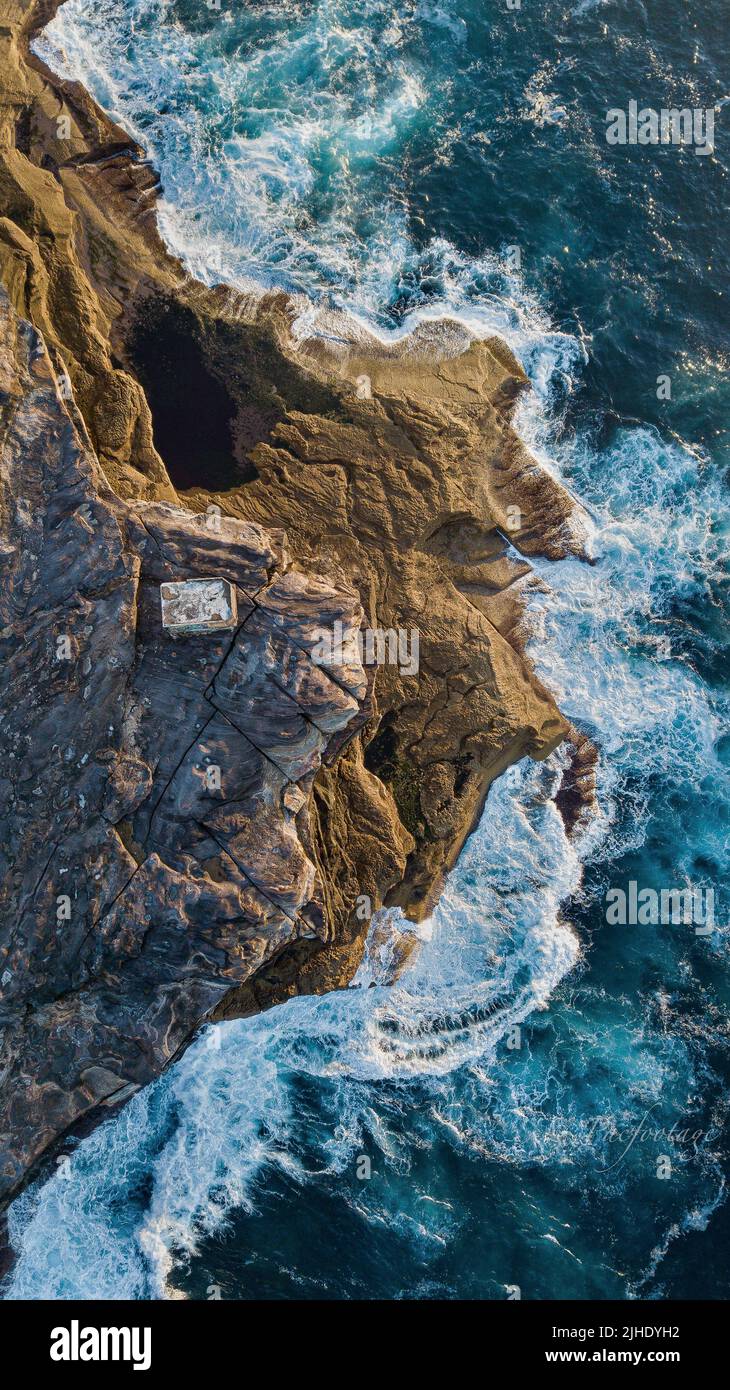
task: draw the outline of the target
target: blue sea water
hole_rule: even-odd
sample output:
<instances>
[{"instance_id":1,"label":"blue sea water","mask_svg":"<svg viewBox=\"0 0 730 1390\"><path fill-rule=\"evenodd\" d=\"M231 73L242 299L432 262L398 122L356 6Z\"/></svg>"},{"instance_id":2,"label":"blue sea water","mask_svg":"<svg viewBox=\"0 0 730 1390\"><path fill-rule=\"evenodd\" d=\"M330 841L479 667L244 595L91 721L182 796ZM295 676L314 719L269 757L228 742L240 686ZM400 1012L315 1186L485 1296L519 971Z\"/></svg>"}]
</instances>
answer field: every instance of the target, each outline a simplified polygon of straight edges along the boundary
<instances>
[{"instance_id":1,"label":"blue sea water","mask_svg":"<svg viewBox=\"0 0 730 1390\"><path fill-rule=\"evenodd\" d=\"M477 334L499 330L521 356L535 389L520 407L518 427L546 468L561 476L588 512L593 563L537 561L530 655L564 710L599 746L597 813L571 841L554 804L564 754L513 768L498 781L410 965L395 987L382 986L383 958L374 942L352 989L207 1030L174 1068L77 1147L55 1177L21 1196L10 1214L17 1259L5 1297L452 1298L616 1298L728 1297L728 918L730 830L727 586L728 265L727 214L730 67L722 0L691 9L677 0L492 3L479 0L221 0L220 11L186 0L68 0L37 46L52 66L80 79L150 150L163 175L162 232L202 279L280 285L299 295L298 332L312 331L323 305L343 306L385 335L452 313ZM716 151L607 145L604 115L634 98L642 106L716 107ZM609 926L604 894L633 880L642 887L714 889L716 929L704 937L688 925ZM671 377L671 400L657 398L658 376Z\"/></svg>"}]
</instances>

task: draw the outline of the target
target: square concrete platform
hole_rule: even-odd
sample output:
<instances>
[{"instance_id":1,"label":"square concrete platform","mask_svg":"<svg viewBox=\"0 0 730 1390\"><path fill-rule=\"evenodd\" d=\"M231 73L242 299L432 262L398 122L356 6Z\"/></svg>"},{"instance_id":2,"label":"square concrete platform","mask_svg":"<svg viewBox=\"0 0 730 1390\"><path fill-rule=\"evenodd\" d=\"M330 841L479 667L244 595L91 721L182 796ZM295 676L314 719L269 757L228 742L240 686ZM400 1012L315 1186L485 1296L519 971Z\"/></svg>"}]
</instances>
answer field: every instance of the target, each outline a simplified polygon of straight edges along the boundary
<instances>
[{"instance_id":1,"label":"square concrete platform","mask_svg":"<svg viewBox=\"0 0 730 1390\"><path fill-rule=\"evenodd\" d=\"M162 627L173 635L210 632L235 628L237 624L237 604L235 588L228 580L217 578L203 578L184 581L165 582L160 585Z\"/></svg>"}]
</instances>

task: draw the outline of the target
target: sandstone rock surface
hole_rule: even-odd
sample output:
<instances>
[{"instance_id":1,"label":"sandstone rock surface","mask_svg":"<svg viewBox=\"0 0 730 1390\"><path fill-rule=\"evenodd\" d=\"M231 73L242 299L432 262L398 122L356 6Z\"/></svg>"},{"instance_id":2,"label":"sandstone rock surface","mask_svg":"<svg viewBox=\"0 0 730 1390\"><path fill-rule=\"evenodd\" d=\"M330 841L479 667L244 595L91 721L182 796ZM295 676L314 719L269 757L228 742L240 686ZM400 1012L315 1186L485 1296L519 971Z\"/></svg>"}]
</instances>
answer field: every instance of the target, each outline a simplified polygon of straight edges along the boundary
<instances>
[{"instance_id":1,"label":"sandstone rock surface","mask_svg":"<svg viewBox=\"0 0 730 1390\"><path fill-rule=\"evenodd\" d=\"M326 610L349 628L362 620L357 594L313 575L289 574L284 533L237 520L212 533L208 519L166 504L138 508L115 497L58 394L51 364L36 330L14 316L0 291L0 329L5 350L0 432L3 584L0 596L0 641L3 661L0 937L0 1068L3 1076L0 1191L12 1189L39 1153L91 1108L148 1081L164 1066L221 999L294 940L327 940L330 929L321 874L313 854L309 807L312 783L335 737L362 724L361 702L345 687L353 673L320 669L308 654L309 635ZM159 587L201 573L225 576L237 590L237 628L173 637L162 628ZM408 844L393 844L391 877L403 871Z\"/></svg>"},{"instance_id":2,"label":"sandstone rock surface","mask_svg":"<svg viewBox=\"0 0 730 1390\"><path fill-rule=\"evenodd\" d=\"M428 914L498 772L522 756L545 757L570 730L523 654L528 555L581 553L573 502L527 452L510 421L526 376L500 339L476 342L454 323L426 326L394 348L340 320L301 342L292 330L296 307L283 295L254 296L195 283L159 240L154 209L159 182L143 151L75 84L61 81L28 51L28 38L56 8L55 0L0 0L0 407L3 666L0 783L3 859L0 898L0 1196L11 1193L59 1136L159 1073L206 1019L241 1015L305 991L343 987L359 963L368 924L356 904L399 904L414 921ZM228 581L238 600L236 629L173 637L161 629L160 584L214 576ZM418 662L363 666L355 637L358 632L418 634ZM347 639L334 663L313 656L320 633L339 627Z\"/></svg>"}]
</instances>

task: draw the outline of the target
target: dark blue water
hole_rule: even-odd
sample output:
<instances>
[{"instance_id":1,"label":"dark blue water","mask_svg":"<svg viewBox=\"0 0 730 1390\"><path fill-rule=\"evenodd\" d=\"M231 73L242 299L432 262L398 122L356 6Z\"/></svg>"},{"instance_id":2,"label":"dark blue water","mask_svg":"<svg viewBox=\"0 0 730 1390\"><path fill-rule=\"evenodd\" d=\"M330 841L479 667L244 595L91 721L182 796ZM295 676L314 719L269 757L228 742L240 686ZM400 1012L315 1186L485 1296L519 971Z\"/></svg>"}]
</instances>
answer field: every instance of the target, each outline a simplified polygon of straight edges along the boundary
<instances>
[{"instance_id":1,"label":"dark blue water","mask_svg":"<svg viewBox=\"0 0 730 1390\"><path fill-rule=\"evenodd\" d=\"M346 308L387 334L451 312L475 332L502 331L521 356L536 387L518 422L530 445L588 507L594 564L537 562L547 592L533 597L533 659L565 710L599 745L599 808L589 828L569 843L554 802L563 756L513 769L498 782L409 970L392 990L378 985L382 964L373 948L353 989L208 1032L173 1070L76 1149L68 1172L16 1202L12 1222L19 1256L9 1296L368 1297L523 1298L727 1297L728 865L730 842L727 585L728 257L726 223L730 73L724 6L716 0L690 15L678 0L630 4L525 0L519 11L478 0L385 4L379 0L225 4L220 13L187 3L69 0L49 33L51 61L79 78L153 150L167 194L160 219L167 239L203 278L282 285L298 294L298 332L314 332L328 304ZM635 99L640 106L716 108L715 151L606 144L606 111ZM691 924L609 925L605 893L635 880L641 888L713 890L716 928L704 936ZM671 399L657 398L657 377L670 376Z\"/></svg>"}]
</instances>

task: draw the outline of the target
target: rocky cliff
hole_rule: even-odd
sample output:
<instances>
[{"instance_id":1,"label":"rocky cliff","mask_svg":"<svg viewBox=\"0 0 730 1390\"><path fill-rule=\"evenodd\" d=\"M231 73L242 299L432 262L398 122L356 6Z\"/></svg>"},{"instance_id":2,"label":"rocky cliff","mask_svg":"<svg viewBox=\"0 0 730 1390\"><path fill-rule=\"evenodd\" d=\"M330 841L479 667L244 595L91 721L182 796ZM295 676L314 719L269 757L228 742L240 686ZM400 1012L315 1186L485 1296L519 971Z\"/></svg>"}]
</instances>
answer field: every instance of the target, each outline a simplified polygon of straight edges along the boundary
<instances>
[{"instance_id":1,"label":"rocky cliff","mask_svg":"<svg viewBox=\"0 0 730 1390\"><path fill-rule=\"evenodd\" d=\"M163 247L155 226L156 175L143 153L75 84L61 82L28 52L28 39L56 5L0 0L0 520L3 576L0 623L3 658L0 785L3 884L0 896L0 1197L12 1193L59 1137L155 1076L206 1021L262 1008L295 993L343 986L357 969L371 910L397 903L415 920L428 913L498 773L521 756L543 757L572 733L523 655L523 613L530 554L580 552L571 500L534 462L510 423L525 374L501 341L474 342L455 324L434 325L389 348L341 318L300 343L291 334L294 306L282 295L248 295L195 283ZM160 625L160 583L213 576L234 585L239 615L232 630L174 636ZM590 756L583 747L566 794L573 816L590 780ZM322 634L337 639L323 658Z\"/></svg>"}]
</instances>

